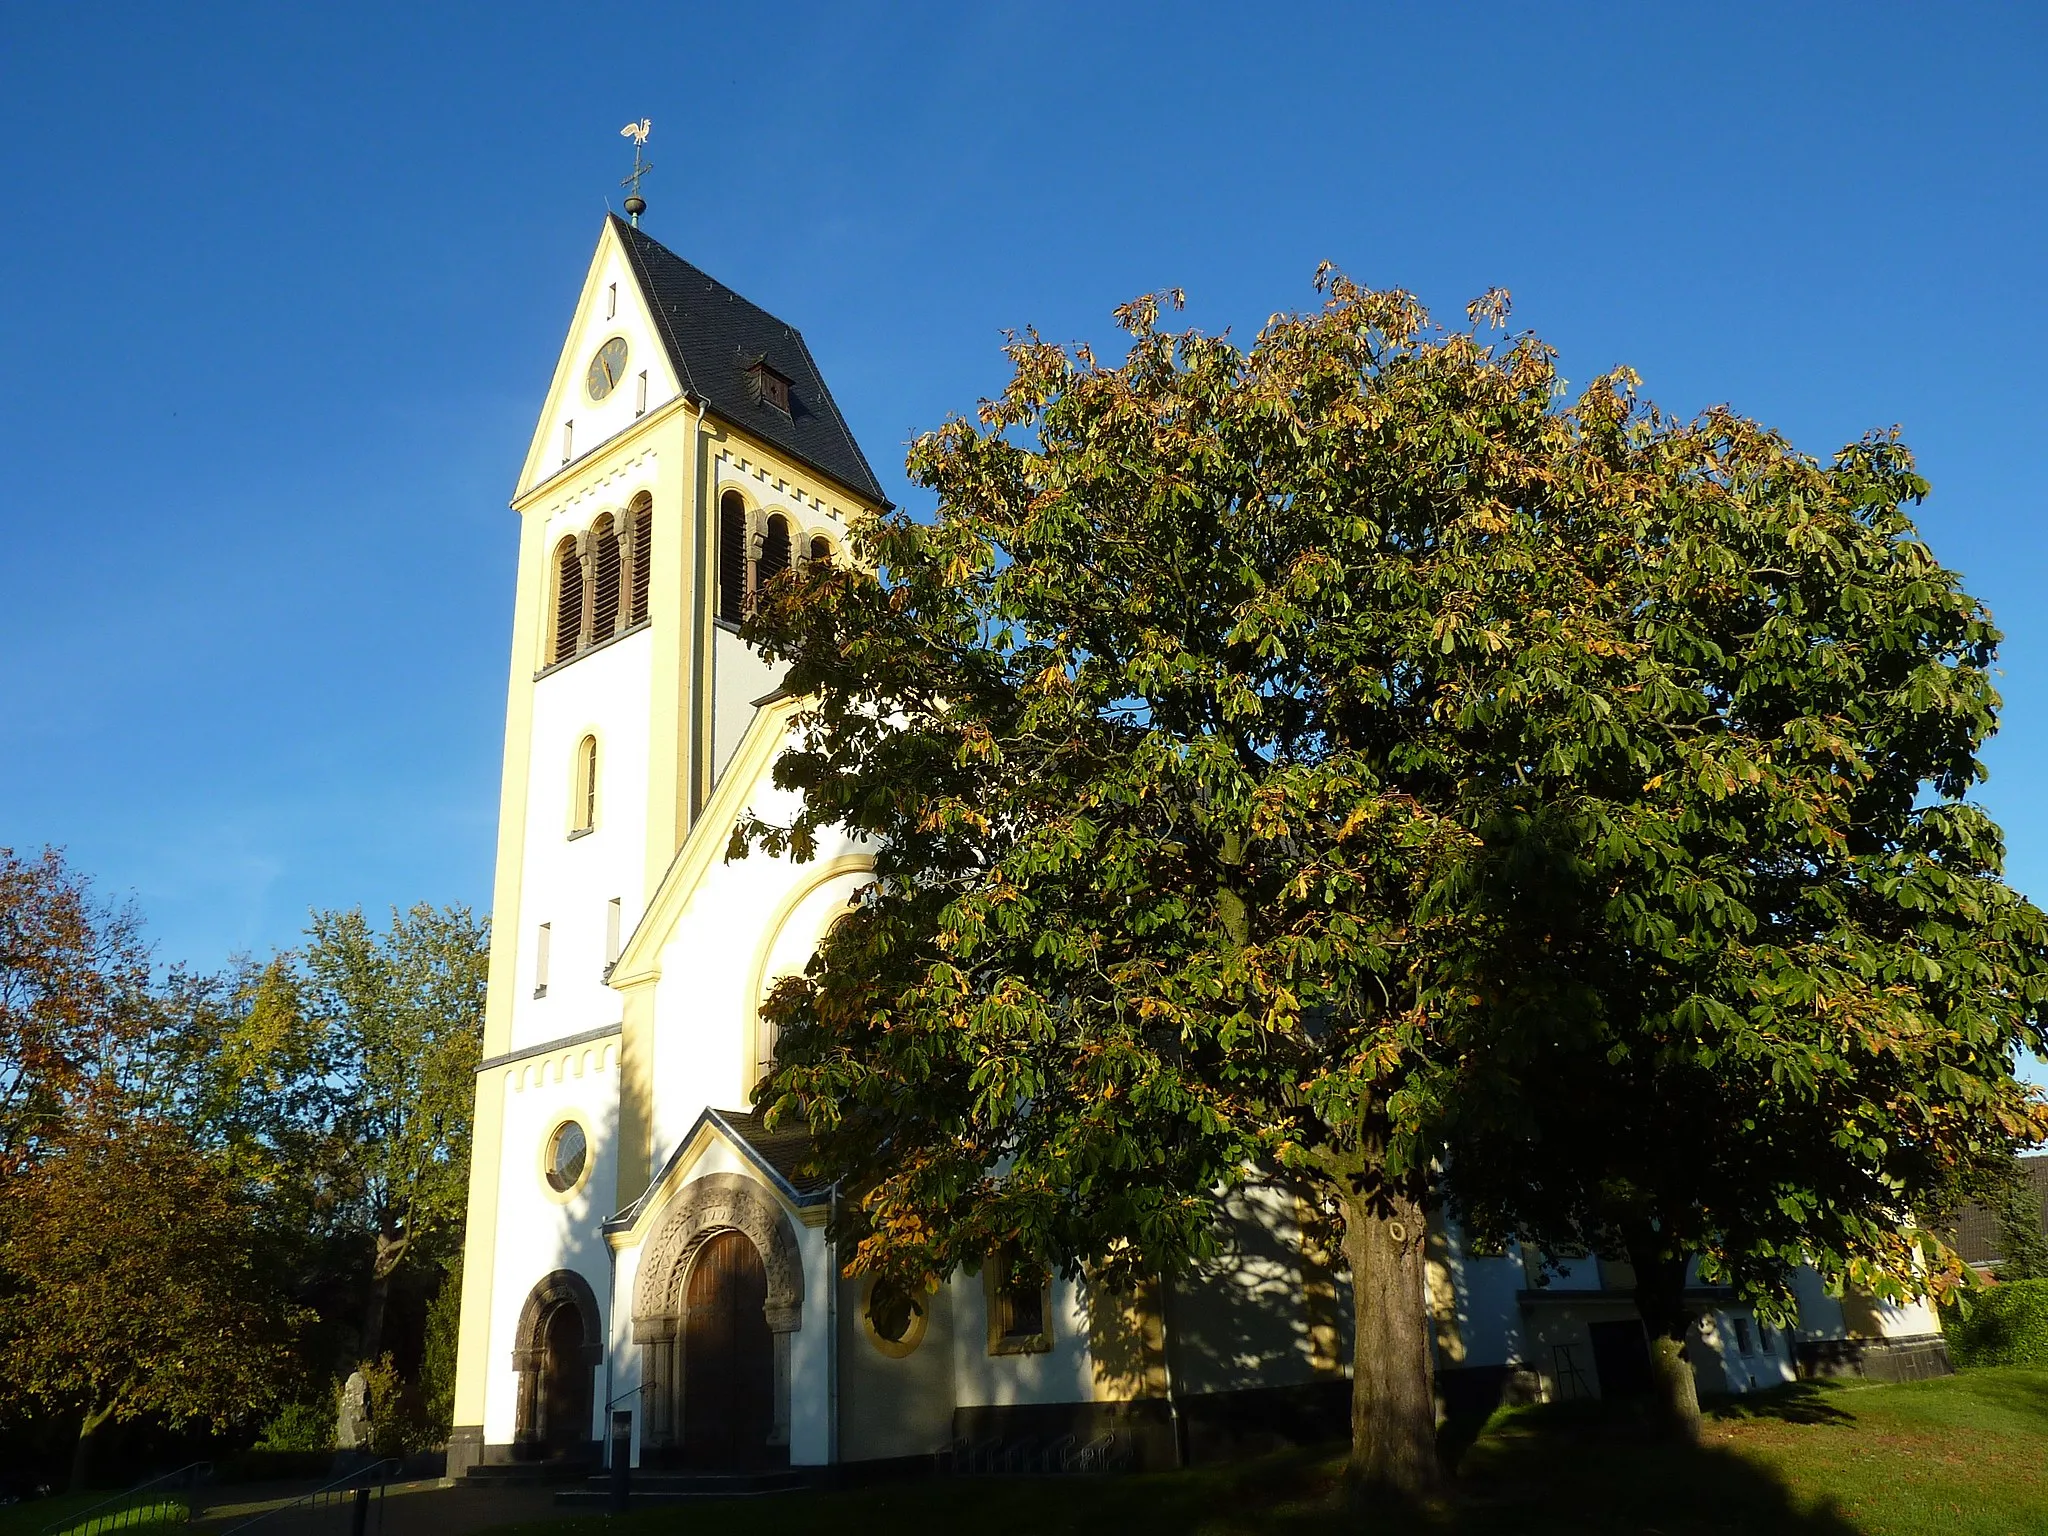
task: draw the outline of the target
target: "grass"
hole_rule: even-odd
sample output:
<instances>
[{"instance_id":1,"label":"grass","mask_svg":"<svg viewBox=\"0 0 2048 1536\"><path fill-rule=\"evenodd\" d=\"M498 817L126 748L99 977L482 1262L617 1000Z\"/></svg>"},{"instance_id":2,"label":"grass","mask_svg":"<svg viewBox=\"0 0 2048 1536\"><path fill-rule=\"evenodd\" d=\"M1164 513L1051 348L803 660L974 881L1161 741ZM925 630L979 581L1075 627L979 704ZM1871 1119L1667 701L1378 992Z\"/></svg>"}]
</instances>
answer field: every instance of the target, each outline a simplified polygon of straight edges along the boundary
<instances>
[{"instance_id":1,"label":"grass","mask_svg":"<svg viewBox=\"0 0 2048 1536\"><path fill-rule=\"evenodd\" d=\"M56 1527L51 1536L153 1536L186 1526L187 1504L183 1498L162 1499L106 1513L99 1517L70 1520L118 1495L98 1489L89 1493L30 1500L0 1508L0 1536L37 1536Z\"/></svg>"},{"instance_id":2,"label":"grass","mask_svg":"<svg viewBox=\"0 0 2048 1536\"><path fill-rule=\"evenodd\" d=\"M1805 1384L1711 1407L1703 1443L1692 1450L1651 1443L1634 1418L1595 1403L1508 1410L1495 1415L1461 1455L1454 1495L1437 1511L1346 1513L1340 1496L1340 1454L1299 1452L1183 1472L1100 1479L938 1479L845 1492L820 1492L647 1509L620 1518L586 1517L510 1529L531 1536L696 1536L868 1536L943 1529L972 1529L980 1536L1045 1536L1110 1531L1119 1536L1314 1536L1358 1530L1442 1533L1446 1536L1555 1533L1559 1536L1692 1536L1731 1531L1826 1536L2033 1536L2048 1530L2048 1369L1977 1369L1939 1380L1897 1385Z\"/></svg>"}]
</instances>

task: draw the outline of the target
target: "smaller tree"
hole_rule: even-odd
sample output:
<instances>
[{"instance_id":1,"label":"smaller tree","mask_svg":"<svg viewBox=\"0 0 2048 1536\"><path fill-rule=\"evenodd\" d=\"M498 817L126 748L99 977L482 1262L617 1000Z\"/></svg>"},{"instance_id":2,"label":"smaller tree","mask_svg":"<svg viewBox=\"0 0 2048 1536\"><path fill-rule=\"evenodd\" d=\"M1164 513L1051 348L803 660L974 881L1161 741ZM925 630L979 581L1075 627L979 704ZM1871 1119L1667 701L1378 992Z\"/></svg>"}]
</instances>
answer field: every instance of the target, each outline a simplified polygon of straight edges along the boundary
<instances>
[{"instance_id":1,"label":"smaller tree","mask_svg":"<svg viewBox=\"0 0 2048 1536\"><path fill-rule=\"evenodd\" d=\"M0 846L0 1179L25 1167L36 1157L43 1142L100 1089L117 1089L133 1066L150 1019L148 958L131 915L96 902L86 880L68 868L55 849L29 859Z\"/></svg>"},{"instance_id":2,"label":"smaller tree","mask_svg":"<svg viewBox=\"0 0 2048 1536\"><path fill-rule=\"evenodd\" d=\"M387 931L375 933L359 909L315 913L301 964L303 1006L322 1027L331 1076L334 1138L347 1197L372 1245L372 1269L360 1353L367 1362L382 1354L384 1317L393 1275L427 1240L456 1234L466 1199L474 1076L480 1050L488 951L488 923L458 904L441 910L422 903L402 914L394 911Z\"/></svg>"},{"instance_id":3,"label":"smaller tree","mask_svg":"<svg viewBox=\"0 0 2048 1536\"><path fill-rule=\"evenodd\" d=\"M74 1490L86 1484L94 1435L107 1423L158 1415L175 1425L197 1421L221 1427L270 1407L290 1369L289 1333L298 1318L261 1263L254 1211L235 1181L197 1150L179 1128L163 1120L102 1114L68 1128L36 1165L13 1181L0 1220L0 1268L11 1289L0 1330L0 1392L23 1406L76 1416L80 1425L70 1474Z\"/></svg>"}]
</instances>

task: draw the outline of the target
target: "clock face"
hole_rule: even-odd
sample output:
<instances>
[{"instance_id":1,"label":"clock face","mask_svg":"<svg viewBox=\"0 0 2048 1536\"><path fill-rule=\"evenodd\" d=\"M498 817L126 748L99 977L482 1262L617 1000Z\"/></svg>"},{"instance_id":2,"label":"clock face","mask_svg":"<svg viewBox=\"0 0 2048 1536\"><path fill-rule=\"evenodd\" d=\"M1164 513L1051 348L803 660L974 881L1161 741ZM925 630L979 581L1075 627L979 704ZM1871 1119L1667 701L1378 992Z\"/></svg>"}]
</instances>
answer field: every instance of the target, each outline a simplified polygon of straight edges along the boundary
<instances>
[{"instance_id":1,"label":"clock face","mask_svg":"<svg viewBox=\"0 0 2048 1536\"><path fill-rule=\"evenodd\" d=\"M604 400L624 377L628 352L627 343L623 337L614 337L606 342L597 352L590 363L586 380L589 397L594 401Z\"/></svg>"}]
</instances>

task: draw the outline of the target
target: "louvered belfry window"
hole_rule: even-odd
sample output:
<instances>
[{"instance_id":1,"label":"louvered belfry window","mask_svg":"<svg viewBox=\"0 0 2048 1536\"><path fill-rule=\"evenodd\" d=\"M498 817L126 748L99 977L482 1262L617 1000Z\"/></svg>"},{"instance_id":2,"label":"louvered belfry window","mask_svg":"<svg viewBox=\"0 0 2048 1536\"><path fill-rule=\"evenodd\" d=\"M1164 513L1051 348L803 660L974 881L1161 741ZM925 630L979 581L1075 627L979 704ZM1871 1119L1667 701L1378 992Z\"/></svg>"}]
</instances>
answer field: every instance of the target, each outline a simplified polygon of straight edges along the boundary
<instances>
[{"instance_id":1,"label":"louvered belfry window","mask_svg":"<svg viewBox=\"0 0 2048 1536\"><path fill-rule=\"evenodd\" d=\"M757 568L755 588L756 593L771 580L789 569L792 555L790 529L786 519L778 515L769 517Z\"/></svg>"},{"instance_id":2,"label":"louvered belfry window","mask_svg":"<svg viewBox=\"0 0 2048 1536\"><path fill-rule=\"evenodd\" d=\"M567 538L558 546L556 558L557 572L557 597L551 662L565 662L576 654L580 638L584 603L584 585L581 559L575 538Z\"/></svg>"},{"instance_id":3,"label":"louvered belfry window","mask_svg":"<svg viewBox=\"0 0 2048 1536\"><path fill-rule=\"evenodd\" d=\"M595 642L609 639L617 628L621 591L621 552L613 521L609 513L601 516L594 523L590 536L594 546L593 608L591 638Z\"/></svg>"},{"instance_id":4,"label":"louvered belfry window","mask_svg":"<svg viewBox=\"0 0 2048 1536\"><path fill-rule=\"evenodd\" d=\"M631 516L631 548L632 572L629 623L636 625L646 621L649 615L649 596L651 580L652 507L642 497L635 503Z\"/></svg>"},{"instance_id":5,"label":"louvered belfry window","mask_svg":"<svg viewBox=\"0 0 2048 1536\"><path fill-rule=\"evenodd\" d=\"M744 615L747 595L747 517L744 502L737 492L726 492L720 502L718 617L726 622L738 624Z\"/></svg>"},{"instance_id":6,"label":"louvered belfry window","mask_svg":"<svg viewBox=\"0 0 2048 1536\"><path fill-rule=\"evenodd\" d=\"M810 562L821 565L829 565L831 561L831 546L829 540L823 536L814 536L810 543L809 558Z\"/></svg>"}]
</instances>

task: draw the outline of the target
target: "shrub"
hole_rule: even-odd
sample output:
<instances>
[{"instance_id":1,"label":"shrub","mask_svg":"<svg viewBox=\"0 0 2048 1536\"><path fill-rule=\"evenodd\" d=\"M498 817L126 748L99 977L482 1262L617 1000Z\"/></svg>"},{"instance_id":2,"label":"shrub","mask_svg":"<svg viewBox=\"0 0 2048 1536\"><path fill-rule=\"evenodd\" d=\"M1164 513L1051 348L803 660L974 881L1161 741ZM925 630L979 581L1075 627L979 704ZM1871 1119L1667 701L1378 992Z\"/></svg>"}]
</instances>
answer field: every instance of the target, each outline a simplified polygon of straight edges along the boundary
<instances>
[{"instance_id":1,"label":"shrub","mask_svg":"<svg viewBox=\"0 0 2048 1536\"><path fill-rule=\"evenodd\" d=\"M1950 1319L1947 1330L1952 1358L1960 1365L2048 1365L2048 1279L2018 1280L1970 1293L1966 1300L1967 1310Z\"/></svg>"},{"instance_id":2,"label":"shrub","mask_svg":"<svg viewBox=\"0 0 2048 1536\"><path fill-rule=\"evenodd\" d=\"M453 1420L454 1383L459 1329L462 1273L460 1257L447 1271L427 1316L425 1348L420 1372L419 1395L426 1424L434 1446L446 1443Z\"/></svg>"},{"instance_id":3,"label":"shrub","mask_svg":"<svg viewBox=\"0 0 2048 1536\"><path fill-rule=\"evenodd\" d=\"M370 1391L370 1450L376 1456L400 1459L437 1443L413 1388L401 1377L391 1354L387 1352L377 1361L360 1365Z\"/></svg>"},{"instance_id":4,"label":"shrub","mask_svg":"<svg viewBox=\"0 0 2048 1536\"><path fill-rule=\"evenodd\" d=\"M324 1452L332 1448L336 1423L336 1413L331 1393L319 1400L298 1402L288 1405L266 1425L255 1446L256 1450L282 1452Z\"/></svg>"}]
</instances>

